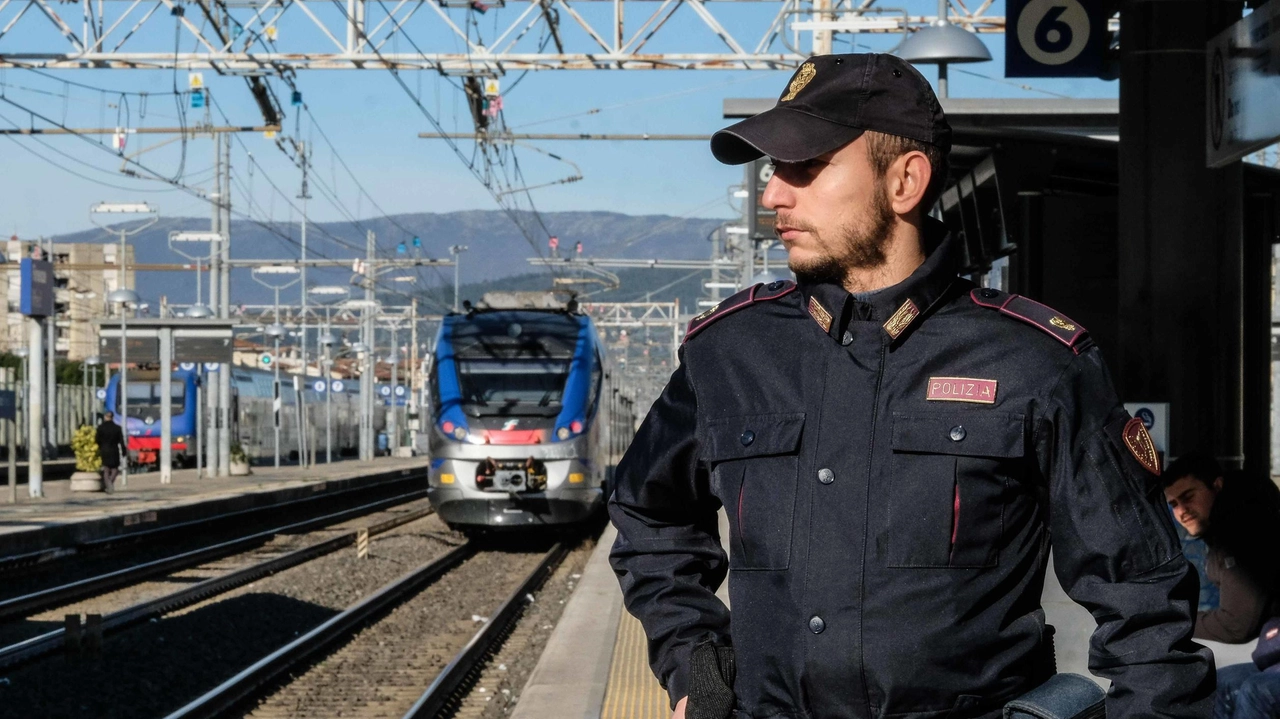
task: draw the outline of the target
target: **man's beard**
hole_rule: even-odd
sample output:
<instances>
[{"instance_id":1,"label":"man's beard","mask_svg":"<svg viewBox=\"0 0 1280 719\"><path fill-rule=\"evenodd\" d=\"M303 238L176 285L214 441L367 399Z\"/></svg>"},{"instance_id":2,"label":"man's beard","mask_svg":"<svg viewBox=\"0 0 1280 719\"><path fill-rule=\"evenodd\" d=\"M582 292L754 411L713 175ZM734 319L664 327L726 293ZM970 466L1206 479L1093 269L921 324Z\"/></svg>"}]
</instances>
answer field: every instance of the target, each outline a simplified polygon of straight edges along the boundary
<instances>
[{"instance_id":1,"label":"man's beard","mask_svg":"<svg viewBox=\"0 0 1280 719\"><path fill-rule=\"evenodd\" d=\"M811 233L816 239L820 249L829 253L801 262L789 259L789 266L800 282L808 284L825 283L843 284L849 271L853 269L868 269L881 266L886 263L885 247L888 242L895 217L883 185L879 185L872 197L866 216L848 224L835 227L831 243L811 225L793 219L779 220L779 224L787 225Z\"/></svg>"}]
</instances>

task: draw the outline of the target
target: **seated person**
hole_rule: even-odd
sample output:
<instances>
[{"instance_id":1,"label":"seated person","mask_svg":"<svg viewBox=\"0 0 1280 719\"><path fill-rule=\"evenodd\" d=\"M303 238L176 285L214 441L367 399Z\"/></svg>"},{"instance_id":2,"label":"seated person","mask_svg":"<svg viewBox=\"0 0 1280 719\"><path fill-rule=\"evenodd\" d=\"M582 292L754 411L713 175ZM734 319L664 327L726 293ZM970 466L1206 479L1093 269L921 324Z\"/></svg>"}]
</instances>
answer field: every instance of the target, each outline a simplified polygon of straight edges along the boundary
<instances>
[{"instance_id":1,"label":"seated person","mask_svg":"<svg viewBox=\"0 0 1280 719\"><path fill-rule=\"evenodd\" d=\"M1220 668L1217 673L1217 691L1215 696L1214 719L1273 719L1280 716L1280 619L1272 619L1265 624L1252 657L1253 663L1239 664Z\"/></svg>"},{"instance_id":2,"label":"seated person","mask_svg":"<svg viewBox=\"0 0 1280 719\"><path fill-rule=\"evenodd\" d=\"M1209 549L1205 569L1209 580L1219 588L1219 608L1198 613L1194 633L1197 638L1229 643L1245 643L1257 637L1264 622L1280 613L1280 490L1268 479L1254 480L1241 473L1225 474L1215 459L1205 454L1191 453L1172 463L1163 475L1165 496L1175 518L1192 537L1203 537Z\"/></svg>"}]
</instances>

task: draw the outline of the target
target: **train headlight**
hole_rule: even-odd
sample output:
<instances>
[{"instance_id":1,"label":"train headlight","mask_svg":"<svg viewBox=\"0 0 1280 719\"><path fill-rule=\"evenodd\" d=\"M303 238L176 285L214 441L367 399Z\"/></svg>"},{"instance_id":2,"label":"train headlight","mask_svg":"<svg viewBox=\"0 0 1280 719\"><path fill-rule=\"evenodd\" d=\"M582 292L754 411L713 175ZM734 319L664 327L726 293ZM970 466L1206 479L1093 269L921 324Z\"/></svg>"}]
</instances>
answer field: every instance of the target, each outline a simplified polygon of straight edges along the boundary
<instances>
[{"instance_id":1,"label":"train headlight","mask_svg":"<svg viewBox=\"0 0 1280 719\"><path fill-rule=\"evenodd\" d=\"M567 427L561 427L557 429L556 434L557 438L562 441L570 439L571 434L571 430Z\"/></svg>"},{"instance_id":2,"label":"train headlight","mask_svg":"<svg viewBox=\"0 0 1280 719\"><path fill-rule=\"evenodd\" d=\"M468 433L466 429L458 425L453 431L453 437L460 441L466 438Z\"/></svg>"}]
</instances>

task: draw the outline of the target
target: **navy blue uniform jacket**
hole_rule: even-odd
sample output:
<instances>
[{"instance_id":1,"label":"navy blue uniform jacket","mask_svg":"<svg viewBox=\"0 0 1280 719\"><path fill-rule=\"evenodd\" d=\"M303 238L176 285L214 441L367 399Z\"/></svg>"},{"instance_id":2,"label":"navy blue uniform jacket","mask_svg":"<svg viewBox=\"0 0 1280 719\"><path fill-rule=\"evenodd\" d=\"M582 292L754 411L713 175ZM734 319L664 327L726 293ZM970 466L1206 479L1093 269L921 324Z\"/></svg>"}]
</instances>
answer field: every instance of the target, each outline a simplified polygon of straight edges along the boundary
<instances>
[{"instance_id":1,"label":"navy blue uniform jacket","mask_svg":"<svg viewBox=\"0 0 1280 719\"><path fill-rule=\"evenodd\" d=\"M1157 477L1158 460L1116 397L1099 351L1078 325L1045 306L956 278L955 243L932 221L926 234L927 260L907 281L859 300L837 285L774 283L743 291L691 325L678 367L618 467L609 513L619 532L611 557L627 607L645 625L653 670L674 702L689 693L689 659L695 644L709 639L736 648L738 718L987 717L1045 677L1037 664L1048 643L1040 600L1051 542L1057 576L1068 594L1091 612L1099 625L1090 642L1089 669L1113 683L1107 702L1108 717L1208 717L1214 681L1211 653L1191 640L1198 588L1196 574L1181 554ZM730 558L722 551L715 515L720 506L728 513ZM713 594L729 571L732 615Z\"/></svg>"}]
</instances>

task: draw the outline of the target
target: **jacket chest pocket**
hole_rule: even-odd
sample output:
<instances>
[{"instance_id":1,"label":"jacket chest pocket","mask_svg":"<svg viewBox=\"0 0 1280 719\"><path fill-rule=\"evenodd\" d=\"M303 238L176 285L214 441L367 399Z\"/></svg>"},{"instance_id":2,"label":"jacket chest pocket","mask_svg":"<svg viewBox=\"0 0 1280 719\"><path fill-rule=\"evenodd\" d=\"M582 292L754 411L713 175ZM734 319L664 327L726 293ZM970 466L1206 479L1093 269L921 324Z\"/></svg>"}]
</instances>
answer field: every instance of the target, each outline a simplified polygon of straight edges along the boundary
<instances>
[{"instance_id":1,"label":"jacket chest pocket","mask_svg":"<svg viewBox=\"0 0 1280 719\"><path fill-rule=\"evenodd\" d=\"M945 414L895 414L893 419L892 454L889 482L889 516L887 532L887 567L992 567L998 564L999 545L1003 532L1004 507L1014 489L1025 449L1025 423L1022 415L957 412Z\"/></svg>"},{"instance_id":2,"label":"jacket chest pocket","mask_svg":"<svg viewBox=\"0 0 1280 719\"><path fill-rule=\"evenodd\" d=\"M789 567L797 484L798 450L804 423L804 413L743 415L709 422L703 430L704 449L703 458L711 464L711 489L724 506L729 519L731 568L747 570L783 570Z\"/></svg>"}]
</instances>

